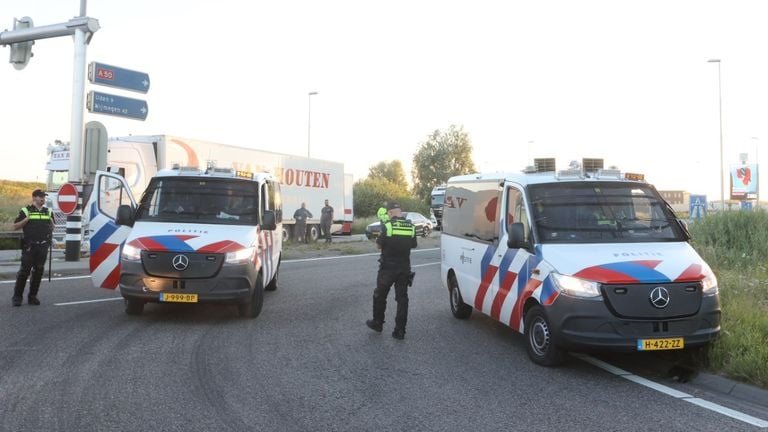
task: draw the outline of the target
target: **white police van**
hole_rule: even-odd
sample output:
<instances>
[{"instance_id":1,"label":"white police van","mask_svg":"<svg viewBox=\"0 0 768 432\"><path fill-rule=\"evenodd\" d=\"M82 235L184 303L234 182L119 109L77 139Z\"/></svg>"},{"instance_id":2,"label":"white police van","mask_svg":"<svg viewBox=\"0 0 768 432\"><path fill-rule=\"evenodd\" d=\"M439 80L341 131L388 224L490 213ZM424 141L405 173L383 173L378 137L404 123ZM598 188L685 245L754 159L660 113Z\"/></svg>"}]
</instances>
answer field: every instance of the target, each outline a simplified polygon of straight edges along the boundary
<instances>
[{"instance_id":1,"label":"white police van","mask_svg":"<svg viewBox=\"0 0 768 432\"><path fill-rule=\"evenodd\" d=\"M479 174L453 177L449 180L445 198L441 244L441 278L450 295L450 306L454 317L465 319L476 309L524 334L529 358L540 365L556 365L562 360L564 351L593 348L634 351L680 349L704 346L715 339L720 331L720 304L716 276L691 246L686 224L680 221L655 189L638 175L623 175L617 170L598 169L587 171L579 168L565 171Z\"/></svg>"},{"instance_id":2,"label":"white police van","mask_svg":"<svg viewBox=\"0 0 768 432\"><path fill-rule=\"evenodd\" d=\"M179 167L160 171L153 177L137 206L124 179L118 175L106 172L97 173L93 192L85 211L90 211L91 245L90 266L94 285L113 289L118 287L125 300L125 312L134 315L141 314L146 302L166 302L183 303L216 302L236 303L242 316L257 317L262 309L264 290L277 290L282 247L282 208L279 182L270 174L258 174L211 167L204 171L194 168Z\"/></svg>"}]
</instances>

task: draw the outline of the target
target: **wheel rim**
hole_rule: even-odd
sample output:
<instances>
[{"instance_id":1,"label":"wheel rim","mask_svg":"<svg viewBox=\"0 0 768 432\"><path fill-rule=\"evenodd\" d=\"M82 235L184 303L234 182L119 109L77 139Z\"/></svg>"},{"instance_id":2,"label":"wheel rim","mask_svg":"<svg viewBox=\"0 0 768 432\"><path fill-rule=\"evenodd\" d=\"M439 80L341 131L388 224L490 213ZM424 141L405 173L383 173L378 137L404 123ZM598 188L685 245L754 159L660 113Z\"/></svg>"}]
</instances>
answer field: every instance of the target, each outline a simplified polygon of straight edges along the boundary
<instances>
[{"instance_id":1,"label":"wheel rim","mask_svg":"<svg viewBox=\"0 0 768 432\"><path fill-rule=\"evenodd\" d=\"M454 285L452 289L451 296L451 304L454 309L454 310L458 310L458 308L460 304L460 294L457 286Z\"/></svg>"},{"instance_id":2,"label":"wheel rim","mask_svg":"<svg viewBox=\"0 0 768 432\"><path fill-rule=\"evenodd\" d=\"M546 322L542 317L537 317L531 324L529 335L529 343L532 349L537 356L544 356L546 353L550 344L551 338L550 331Z\"/></svg>"}]
</instances>

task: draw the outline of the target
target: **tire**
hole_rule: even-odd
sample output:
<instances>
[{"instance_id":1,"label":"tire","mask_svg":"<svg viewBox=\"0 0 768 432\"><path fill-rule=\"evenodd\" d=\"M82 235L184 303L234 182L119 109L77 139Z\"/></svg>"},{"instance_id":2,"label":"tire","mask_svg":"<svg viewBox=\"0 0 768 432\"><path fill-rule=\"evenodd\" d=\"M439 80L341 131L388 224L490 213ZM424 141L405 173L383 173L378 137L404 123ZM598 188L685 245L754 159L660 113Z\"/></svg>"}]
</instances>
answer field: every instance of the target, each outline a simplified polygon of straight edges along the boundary
<instances>
[{"instance_id":1,"label":"tire","mask_svg":"<svg viewBox=\"0 0 768 432\"><path fill-rule=\"evenodd\" d=\"M472 314L472 307L464 303L463 299L460 292L458 284L454 276L449 276L450 300L450 305L453 316L458 319L466 319Z\"/></svg>"},{"instance_id":2,"label":"tire","mask_svg":"<svg viewBox=\"0 0 768 432\"><path fill-rule=\"evenodd\" d=\"M422 237L426 238L427 237L431 234L431 229L429 226L425 226L422 233Z\"/></svg>"},{"instance_id":3,"label":"tire","mask_svg":"<svg viewBox=\"0 0 768 432\"><path fill-rule=\"evenodd\" d=\"M143 311L144 306L144 302L140 300L129 299L125 298L125 313L129 315L135 315L133 316L141 315Z\"/></svg>"},{"instance_id":4,"label":"tire","mask_svg":"<svg viewBox=\"0 0 768 432\"><path fill-rule=\"evenodd\" d=\"M255 318L260 314L263 304L264 290L261 272L257 277L251 297L246 301L238 305L238 311L240 316L246 318Z\"/></svg>"},{"instance_id":5,"label":"tire","mask_svg":"<svg viewBox=\"0 0 768 432\"><path fill-rule=\"evenodd\" d=\"M308 229L307 238L308 242L316 242L320 236L320 232L319 227L318 225L308 225Z\"/></svg>"},{"instance_id":6,"label":"tire","mask_svg":"<svg viewBox=\"0 0 768 432\"><path fill-rule=\"evenodd\" d=\"M535 363L544 366L556 366L562 363L564 359L564 353L557 345L549 322L543 309L539 304L529 309L525 316L524 323L525 329L524 333L526 342L526 348L530 359Z\"/></svg>"},{"instance_id":7,"label":"tire","mask_svg":"<svg viewBox=\"0 0 768 432\"><path fill-rule=\"evenodd\" d=\"M279 286L279 281L278 283L279 277L281 259L281 255L278 260L278 264L277 269L273 278L270 282L265 288L266 291L273 291L277 290Z\"/></svg>"},{"instance_id":8,"label":"tire","mask_svg":"<svg viewBox=\"0 0 768 432\"><path fill-rule=\"evenodd\" d=\"M282 231L282 240L285 244L286 243L290 242L291 238L291 235L292 227L284 225L283 224Z\"/></svg>"}]
</instances>

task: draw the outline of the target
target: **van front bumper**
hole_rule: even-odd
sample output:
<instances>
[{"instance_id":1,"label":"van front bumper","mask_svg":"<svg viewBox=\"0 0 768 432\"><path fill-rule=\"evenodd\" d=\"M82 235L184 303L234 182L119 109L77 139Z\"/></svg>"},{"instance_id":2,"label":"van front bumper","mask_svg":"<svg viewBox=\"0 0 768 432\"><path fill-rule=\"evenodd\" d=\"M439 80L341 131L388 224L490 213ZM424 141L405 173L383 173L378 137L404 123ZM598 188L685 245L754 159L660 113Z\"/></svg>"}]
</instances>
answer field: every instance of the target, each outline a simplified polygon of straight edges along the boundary
<instances>
[{"instance_id":1,"label":"van front bumper","mask_svg":"<svg viewBox=\"0 0 768 432\"><path fill-rule=\"evenodd\" d=\"M127 299L140 300L147 302L160 302L160 293L189 294L196 294L198 302L203 303L211 302L224 303L241 303L249 300L258 274L252 265L225 265L211 278L165 278L148 275L140 262L122 261L121 263L121 272L119 282L119 289L122 296Z\"/></svg>"},{"instance_id":2,"label":"van front bumper","mask_svg":"<svg viewBox=\"0 0 768 432\"><path fill-rule=\"evenodd\" d=\"M696 314L684 317L652 319L626 319L615 316L606 306L602 298L594 299L585 299L560 295L556 301L545 309L552 328L555 343L564 349L573 350L592 348L621 351L636 351L638 339L684 338L685 348L707 345L719 336L721 311L718 295L701 297L701 306Z\"/></svg>"}]
</instances>

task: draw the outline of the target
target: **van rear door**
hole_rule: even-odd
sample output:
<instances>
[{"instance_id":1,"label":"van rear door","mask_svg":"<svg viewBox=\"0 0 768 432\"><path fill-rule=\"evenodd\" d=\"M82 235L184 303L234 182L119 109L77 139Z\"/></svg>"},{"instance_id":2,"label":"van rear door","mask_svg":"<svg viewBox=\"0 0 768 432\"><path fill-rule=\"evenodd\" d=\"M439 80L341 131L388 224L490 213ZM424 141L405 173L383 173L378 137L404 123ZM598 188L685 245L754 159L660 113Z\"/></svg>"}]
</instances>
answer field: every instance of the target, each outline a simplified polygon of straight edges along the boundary
<instances>
[{"instance_id":1,"label":"van rear door","mask_svg":"<svg viewBox=\"0 0 768 432\"><path fill-rule=\"evenodd\" d=\"M119 205L129 205L136 209L136 202L125 179L121 176L111 172L97 171L94 182L93 191L84 210L84 216L89 222L88 232L90 236L90 252L89 265L93 286L110 289L115 289L118 285L120 269L120 253L124 242L131 231L131 227L119 225L114 223Z\"/></svg>"}]
</instances>

